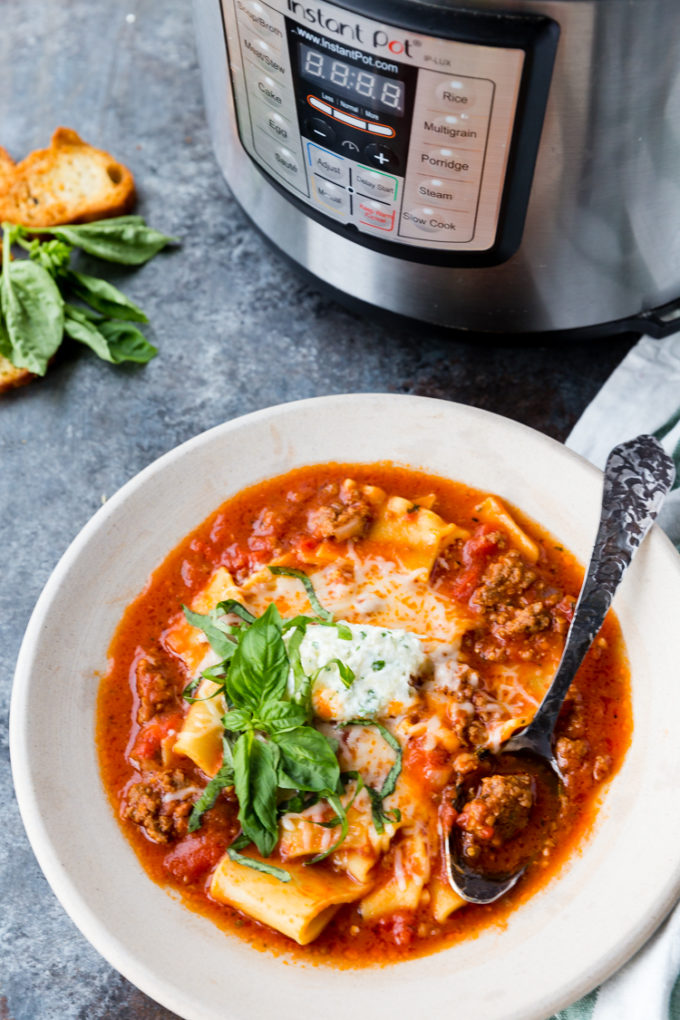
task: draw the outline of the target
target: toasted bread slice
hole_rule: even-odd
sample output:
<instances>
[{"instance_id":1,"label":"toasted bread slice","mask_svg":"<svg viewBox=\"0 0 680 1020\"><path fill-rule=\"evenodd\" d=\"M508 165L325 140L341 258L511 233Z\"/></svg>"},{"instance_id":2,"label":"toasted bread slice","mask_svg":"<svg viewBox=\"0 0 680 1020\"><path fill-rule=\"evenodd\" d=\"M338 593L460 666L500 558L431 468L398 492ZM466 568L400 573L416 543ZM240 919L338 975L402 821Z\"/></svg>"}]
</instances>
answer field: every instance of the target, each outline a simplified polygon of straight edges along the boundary
<instances>
[{"instance_id":1,"label":"toasted bread slice","mask_svg":"<svg viewBox=\"0 0 680 1020\"><path fill-rule=\"evenodd\" d=\"M134 179L129 170L105 151L94 148L82 140L75 131L60 126L54 133L49 148L33 152L18 164L13 164L3 149L0 156L0 219L34 227L83 222L125 214L130 211L135 199Z\"/></svg>"},{"instance_id":2,"label":"toasted bread slice","mask_svg":"<svg viewBox=\"0 0 680 1020\"><path fill-rule=\"evenodd\" d=\"M0 196L4 196L11 186L16 168L16 165L5 149L0 146Z\"/></svg>"},{"instance_id":3,"label":"toasted bread slice","mask_svg":"<svg viewBox=\"0 0 680 1020\"><path fill-rule=\"evenodd\" d=\"M15 367L7 358L0 354L0 393L24 385L32 380L36 376L27 369Z\"/></svg>"}]
</instances>

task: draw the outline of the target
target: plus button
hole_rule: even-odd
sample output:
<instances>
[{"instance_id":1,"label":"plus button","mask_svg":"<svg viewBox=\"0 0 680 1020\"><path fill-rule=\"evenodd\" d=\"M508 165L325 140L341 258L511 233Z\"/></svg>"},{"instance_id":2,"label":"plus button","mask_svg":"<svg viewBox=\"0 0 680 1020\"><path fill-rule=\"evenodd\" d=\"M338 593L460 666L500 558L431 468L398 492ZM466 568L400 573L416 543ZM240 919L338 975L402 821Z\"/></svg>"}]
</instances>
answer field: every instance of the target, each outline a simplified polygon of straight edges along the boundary
<instances>
[{"instance_id":1,"label":"plus button","mask_svg":"<svg viewBox=\"0 0 680 1020\"><path fill-rule=\"evenodd\" d=\"M364 157L368 165L379 167L381 169L386 169L397 170L399 166L399 161L395 152L389 147L385 145L377 143L371 143L364 150Z\"/></svg>"}]
</instances>

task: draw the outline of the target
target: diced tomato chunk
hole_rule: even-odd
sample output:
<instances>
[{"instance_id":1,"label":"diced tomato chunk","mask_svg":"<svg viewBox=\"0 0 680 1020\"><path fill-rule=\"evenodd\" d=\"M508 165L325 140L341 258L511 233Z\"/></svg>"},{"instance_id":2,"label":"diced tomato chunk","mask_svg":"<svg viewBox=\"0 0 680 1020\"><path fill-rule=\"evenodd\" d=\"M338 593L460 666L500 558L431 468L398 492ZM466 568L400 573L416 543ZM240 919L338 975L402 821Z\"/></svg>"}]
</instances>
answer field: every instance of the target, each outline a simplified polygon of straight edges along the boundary
<instances>
[{"instance_id":1,"label":"diced tomato chunk","mask_svg":"<svg viewBox=\"0 0 680 1020\"><path fill-rule=\"evenodd\" d=\"M163 865L166 871L176 879L186 884L194 883L215 866L226 850L229 840L224 834L207 831L202 833L191 834L178 843L164 858Z\"/></svg>"},{"instance_id":2,"label":"diced tomato chunk","mask_svg":"<svg viewBox=\"0 0 680 1020\"><path fill-rule=\"evenodd\" d=\"M172 713L167 715L154 718L151 722L142 727L137 735L134 745L129 756L136 761L143 761L152 759L160 749L162 742L169 734L172 729L179 733L184 718L181 713Z\"/></svg>"},{"instance_id":3,"label":"diced tomato chunk","mask_svg":"<svg viewBox=\"0 0 680 1020\"><path fill-rule=\"evenodd\" d=\"M461 601L468 601L474 591L478 586L484 571L489 561L499 549L499 533L488 525L482 525L478 526L464 545L462 551L463 568L454 581L452 588L452 596Z\"/></svg>"}]
</instances>

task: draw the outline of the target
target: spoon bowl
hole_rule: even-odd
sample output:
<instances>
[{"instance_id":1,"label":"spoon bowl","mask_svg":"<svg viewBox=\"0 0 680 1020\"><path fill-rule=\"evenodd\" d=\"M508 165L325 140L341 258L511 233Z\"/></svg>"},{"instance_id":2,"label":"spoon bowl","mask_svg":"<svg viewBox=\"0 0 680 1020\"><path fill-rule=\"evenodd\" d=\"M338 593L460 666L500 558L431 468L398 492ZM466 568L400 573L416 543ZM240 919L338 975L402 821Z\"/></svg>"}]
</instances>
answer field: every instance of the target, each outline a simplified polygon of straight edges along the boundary
<instances>
[{"instance_id":1,"label":"spoon bowl","mask_svg":"<svg viewBox=\"0 0 680 1020\"><path fill-rule=\"evenodd\" d=\"M512 754L525 760L541 761L547 764L561 784L566 782L554 753L553 738L559 713L571 684L611 605L614 594L628 566L655 519L675 477L674 463L654 437L643 435L615 447L609 455L605 468L600 522L589 564L556 673L532 721L505 741L498 752L505 760ZM531 855L522 863L502 874L475 870L465 861L458 828L455 824L445 842L449 883L465 901L481 904L494 902L515 885L530 863Z\"/></svg>"}]
</instances>

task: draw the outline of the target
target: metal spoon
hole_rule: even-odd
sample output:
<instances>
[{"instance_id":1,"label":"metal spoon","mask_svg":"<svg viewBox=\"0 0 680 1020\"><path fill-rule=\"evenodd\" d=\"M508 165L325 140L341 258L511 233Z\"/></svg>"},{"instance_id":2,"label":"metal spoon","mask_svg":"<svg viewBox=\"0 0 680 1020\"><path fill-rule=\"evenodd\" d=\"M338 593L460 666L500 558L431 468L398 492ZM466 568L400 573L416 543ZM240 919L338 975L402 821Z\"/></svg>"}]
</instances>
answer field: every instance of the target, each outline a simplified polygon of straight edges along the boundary
<instances>
[{"instance_id":1,"label":"metal spoon","mask_svg":"<svg viewBox=\"0 0 680 1020\"><path fill-rule=\"evenodd\" d=\"M501 749L503 754L514 753L529 754L548 763L560 781L565 782L553 751L554 730L561 707L576 673L601 626L620 582L635 553L655 519L675 477L674 463L653 436L643 435L615 447L609 455L605 468L600 523L587 572L578 600L561 659L553 680L530 724L510 737ZM466 901L474 903L490 903L499 898L515 884L526 869L526 864L514 874L495 878L476 873L460 860L453 832L444 841L451 887Z\"/></svg>"}]
</instances>

